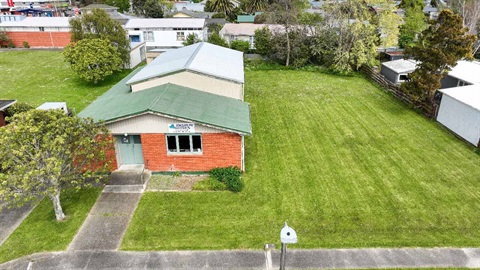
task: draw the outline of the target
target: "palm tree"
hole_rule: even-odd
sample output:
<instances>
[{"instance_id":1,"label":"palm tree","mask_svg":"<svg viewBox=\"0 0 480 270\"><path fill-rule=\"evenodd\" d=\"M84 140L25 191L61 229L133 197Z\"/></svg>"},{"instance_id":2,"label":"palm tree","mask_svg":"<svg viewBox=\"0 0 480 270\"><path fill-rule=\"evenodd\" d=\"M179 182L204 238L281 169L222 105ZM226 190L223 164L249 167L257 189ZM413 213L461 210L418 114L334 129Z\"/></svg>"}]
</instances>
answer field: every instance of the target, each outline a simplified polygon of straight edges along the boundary
<instances>
[{"instance_id":1,"label":"palm tree","mask_svg":"<svg viewBox=\"0 0 480 270\"><path fill-rule=\"evenodd\" d=\"M234 7L233 3L229 0L213 0L211 3L212 10L215 12L223 13L227 14L226 15L231 13L233 11Z\"/></svg>"},{"instance_id":2,"label":"palm tree","mask_svg":"<svg viewBox=\"0 0 480 270\"><path fill-rule=\"evenodd\" d=\"M257 11L265 11L267 7L267 0L249 0L246 6L247 12L247 13L252 14Z\"/></svg>"}]
</instances>

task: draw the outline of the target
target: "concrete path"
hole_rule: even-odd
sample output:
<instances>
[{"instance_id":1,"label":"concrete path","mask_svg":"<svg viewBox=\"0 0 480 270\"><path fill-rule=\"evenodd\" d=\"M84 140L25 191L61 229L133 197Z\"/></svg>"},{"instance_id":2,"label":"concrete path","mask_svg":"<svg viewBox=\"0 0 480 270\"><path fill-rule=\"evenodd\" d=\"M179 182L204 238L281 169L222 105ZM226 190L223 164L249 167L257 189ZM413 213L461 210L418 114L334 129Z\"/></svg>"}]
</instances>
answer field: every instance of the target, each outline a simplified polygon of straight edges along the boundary
<instances>
[{"instance_id":1,"label":"concrete path","mask_svg":"<svg viewBox=\"0 0 480 270\"><path fill-rule=\"evenodd\" d=\"M34 209L35 205L25 205L19 208L14 208L8 209L0 200L0 247L4 243L11 234L22 222L30 213Z\"/></svg>"},{"instance_id":2,"label":"concrete path","mask_svg":"<svg viewBox=\"0 0 480 270\"><path fill-rule=\"evenodd\" d=\"M142 172L132 171L121 171L112 173L109 180L109 184L105 186L102 194L93 207L82 226L67 250L69 251L88 250L118 250L129 223L137 206L145 187L149 174L144 174L142 177Z\"/></svg>"},{"instance_id":3,"label":"concrete path","mask_svg":"<svg viewBox=\"0 0 480 270\"><path fill-rule=\"evenodd\" d=\"M269 263L267 251L239 251L186 251L152 252L100 251L83 251L34 254L11 262L0 265L0 269L32 269L39 270L62 269L114 269L118 270L127 269L228 269L279 269L280 251L274 250L271 255L271 266ZM418 248L386 249L373 248L369 249L337 249L303 250L287 250L286 269L293 269L378 268L402 268L451 267L474 268L480 267L480 248Z\"/></svg>"}]
</instances>

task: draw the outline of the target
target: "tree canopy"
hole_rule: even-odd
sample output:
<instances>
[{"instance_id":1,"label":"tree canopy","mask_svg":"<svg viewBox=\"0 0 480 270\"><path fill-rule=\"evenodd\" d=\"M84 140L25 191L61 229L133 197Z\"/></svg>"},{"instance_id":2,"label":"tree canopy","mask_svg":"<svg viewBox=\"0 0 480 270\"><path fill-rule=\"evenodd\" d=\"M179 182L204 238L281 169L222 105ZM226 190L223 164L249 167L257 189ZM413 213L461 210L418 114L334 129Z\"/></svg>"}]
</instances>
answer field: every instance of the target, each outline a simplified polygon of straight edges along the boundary
<instances>
[{"instance_id":1,"label":"tree canopy","mask_svg":"<svg viewBox=\"0 0 480 270\"><path fill-rule=\"evenodd\" d=\"M403 0L399 6L404 9L405 13L404 20L404 24L400 28L399 46L402 48L410 47L414 45L417 38L420 33L428 27L426 16L423 12L425 5L424 0Z\"/></svg>"},{"instance_id":2,"label":"tree canopy","mask_svg":"<svg viewBox=\"0 0 480 270\"><path fill-rule=\"evenodd\" d=\"M104 39L85 39L79 41L76 43L72 43L65 47L63 54L67 62L70 63L71 68L83 79L96 84L115 72L121 70L122 66L122 61L121 56L115 47L111 45L109 41Z\"/></svg>"},{"instance_id":3,"label":"tree canopy","mask_svg":"<svg viewBox=\"0 0 480 270\"><path fill-rule=\"evenodd\" d=\"M85 185L86 178L95 178L100 175L94 173L106 171L110 167L106 154L113 149L112 140L105 127L95 124L92 119L84 119L66 116L62 110L30 110L30 111L14 115L10 120L10 124L0 129L0 163L3 170L0 174L0 196L7 202L19 206L46 196L52 201L57 221L66 218L59 199L63 188L80 188Z\"/></svg>"},{"instance_id":4,"label":"tree canopy","mask_svg":"<svg viewBox=\"0 0 480 270\"><path fill-rule=\"evenodd\" d=\"M129 11L130 7L130 3L129 0L105 0L104 3L111 6L117 7L119 12L124 12Z\"/></svg>"},{"instance_id":5,"label":"tree canopy","mask_svg":"<svg viewBox=\"0 0 480 270\"><path fill-rule=\"evenodd\" d=\"M463 58L470 58L472 55L472 45L476 39L475 35L467 34L467 29L463 27L461 17L455 14L450 10L444 8L436 21L432 21L429 27L423 32L415 46L406 49L405 53L411 56L419 62L415 71L409 75L410 81L406 82L402 85L402 89L413 97L416 101L425 103L429 106L433 106L433 100L435 91L441 87L441 79L446 76L449 70L456 65L457 61Z\"/></svg>"},{"instance_id":6,"label":"tree canopy","mask_svg":"<svg viewBox=\"0 0 480 270\"><path fill-rule=\"evenodd\" d=\"M133 0L132 5L134 12L138 15L148 18L162 18L164 17L165 5L161 2L158 0Z\"/></svg>"},{"instance_id":7,"label":"tree canopy","mask_svg":"<svg viewBox=\"0 0 480 270\"><path fill-rule=\"evenodd\" d=\"M119 22L111 18L104 10L96 9L92 9L92 12L70 20L71 32L71 41L74 43L84 39L104 39L109 41L116 49L119 53L123 63L127 65L130 61L130 42L126 31Z\"/></svg>"}]
</instances>

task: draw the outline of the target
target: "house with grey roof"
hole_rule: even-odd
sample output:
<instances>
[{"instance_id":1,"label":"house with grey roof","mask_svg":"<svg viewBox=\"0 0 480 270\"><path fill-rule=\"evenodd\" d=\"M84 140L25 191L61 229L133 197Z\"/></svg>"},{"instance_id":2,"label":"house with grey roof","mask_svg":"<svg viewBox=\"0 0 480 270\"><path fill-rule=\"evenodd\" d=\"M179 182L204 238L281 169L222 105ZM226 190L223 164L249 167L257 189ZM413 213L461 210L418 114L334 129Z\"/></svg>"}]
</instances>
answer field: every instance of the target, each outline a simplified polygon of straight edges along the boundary
<instances>
[{"instance_id":1,"label":"house with grey roof","mask_svg":"<svg viewBox=\"0 0 480 270\"><path fill-rule=\"evenodd\" d=\"M5 126L5 110L9 107L16 103L16 100L0 100L0 127Z\"/></svg>"},{"instance_id":2,"label":"house with grey roof","mask_svg":"<svg viewBox=\"0 0 480 270\"><path fill-rule=\"evenodd\" d=\"M133 42L146 42L146 46L147 50L158 49L170 49L184 47L183 43L189 34L195 34L199 39L204 40L207 34L206 20L203 18L164 18L160 19L144 18L139 19L131 19L126 23L124 27L127 31L130 39Z\"/></svg>"},{"instance_id":3,"label":"house with grey roof","mask_svg":"<svg viewBox=\"0 0 480 270\"><path fill-rule=\"evenodd\" d=\"M116 140L114 158L118 168L133 164L142 165L152 171L177 171L204 172L216 167L237 166L244 170L244 137L252 134L249 103L243 102L243 55L237 51L202 42L164 53L148 65L137 69L84 109L78 116L92 118L97 122L104 122Z\"/></svg>"}]
</instances>

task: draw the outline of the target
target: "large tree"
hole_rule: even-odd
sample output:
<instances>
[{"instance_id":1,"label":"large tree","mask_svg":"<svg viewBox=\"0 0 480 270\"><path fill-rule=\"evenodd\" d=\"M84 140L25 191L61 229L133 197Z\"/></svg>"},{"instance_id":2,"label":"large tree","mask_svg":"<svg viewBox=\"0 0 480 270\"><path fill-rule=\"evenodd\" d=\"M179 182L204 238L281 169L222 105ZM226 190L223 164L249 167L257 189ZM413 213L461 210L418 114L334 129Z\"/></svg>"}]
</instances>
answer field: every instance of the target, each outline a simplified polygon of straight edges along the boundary
<instances>
[{"instance_id":1,"label":"large tree","mask_svg":"<svg viewBox=\"0 0 480 270\"><path fill-rule=\"evenodd\" d=\"M332 3L324 5L325 15L324 21L318 28L317 34L315 35L312 50L315 57L334 70L341 73L348 73L359 68L363 65L374 65L376 61L378 37L376 33L377 30L376 25L371 22L371 13L369 7L365 1L361 0L348 0L341 3Z\"/></svg>"},{"instance_id":2,"label":"large tree","mask_svg":"<svg viewBox=\"0 0 480 270\"><path fill-rule=\"evenodd\" d=\"M111 6L117 7L119 12L124 12L129 11L130 7L130 3L129 0L105 0L104 3Z\"/></svg>"},{"instance_id":3,"label":"large tree","mask_svg":"<svg viewBox=\"0 0 480 270\"><path fill-rule=\"evenodd\" d=\"M266 0L250 0L246 2L246 12L250 14L252 14L255 12L261 11L265 11L267 9L268 1Z\"/></svg>"},{"instance_id":4,"label":"large tree","mask_svg":"<svg viewBox=\"0 0 480 270\"><path fill-rule=\"evenodd\" d=\"M232 0L211 0L209 8L214 12L224 13L224 14L228 16L229 14L233 12L234 8L234 4L230 1Z\"/></svg>"},{"instance_id":5,"label":"large tree","mask_svg":"<svg viewBox=\"0 0 480 270\"><path fill-rule=\"evenodd\" d=\"M447 75L449 70L454 67L459 59L472 57L472 44L476 39L475 35L467 34L467 29L462 26L462 17L445 8L440 14L436 21L431 21L430 25L422 34L414 47L406 49L405 53L411 56L419 62L415 71L409 75L411 80L402 84L402 89L412 97L416 101L423 103L427 106L433 106L434 92L441 87L441 79Z\"/></svg>"},{"instance_id":6,"label":"large tree","mask_svg":"<svg viewBox=\"0 0 480 270\"><path fill-rule=\"evenodd\" d=\"M138 15L148 18L163 18L166 7L164 4L163 4L158 0L133 0L132 5L134 12Z\"/></svg>"},{"instance_id":7,"label":"large tree","mask_svg":"<svg viewBox=\"0 0 480 270\"><path fill-rule=\"evenodd\" d=\"M425 5L424 0L402 0L400 7L404 9L405 14L404 19L404 24L400 28L399 46L402 48L410 47L414 45L417 38L420 33L428 27L426 16L423 12Z\"/></svg>"},{"instance_id":8,"label":"large tree","mask_svg":"<svg viewBox=\"0 0 480 270\"><path fill-rule=\"evenodd\" d=\"M71 41L74 43L84 39L104 39L109 41L116 49L120 54L120 56L124 64L128 64L130 61L130 42L126 31L119 22L113 19L103 10L97 9L93 9L91 13L84 14L81 16L70 20L71 32Z\"/></svg>"},{"instance_id":9,"label":"large tree","mask_svg":"<svg viewBox=\"0 0 480 270\"><path fill-rule=\"evenodd\" d=\"M122 69L122 61L120 53L117 50L108 40L102 39L85 39L79 41L76 43L72 43L65 47L63 54L66 61L70 63L71 68L83 79L96 84L115 72Z\"/></svg>"},{"instance_id":10,"label":"large tree","mask_svg":"<svg viewBox=\"0 0 480 270\"><path fill-rule=\"evenodd\" d=\"M0 197L14 205L21 205L46 196L52 201L57 221L66 218L61 205L60 196L63 188L80 188L85 185L85 179L97 178L100 176L99 172L106 171L110 165L107 158L106 153L112 149L112 141L105 128L94 123L92 119L84 119L66 116L62 110L45 111L41 110L31 110L27 112L17 114L10 119L10 124L0 129L0 163L3 170L0 174Z\"/></svg>"}]
</instances>

